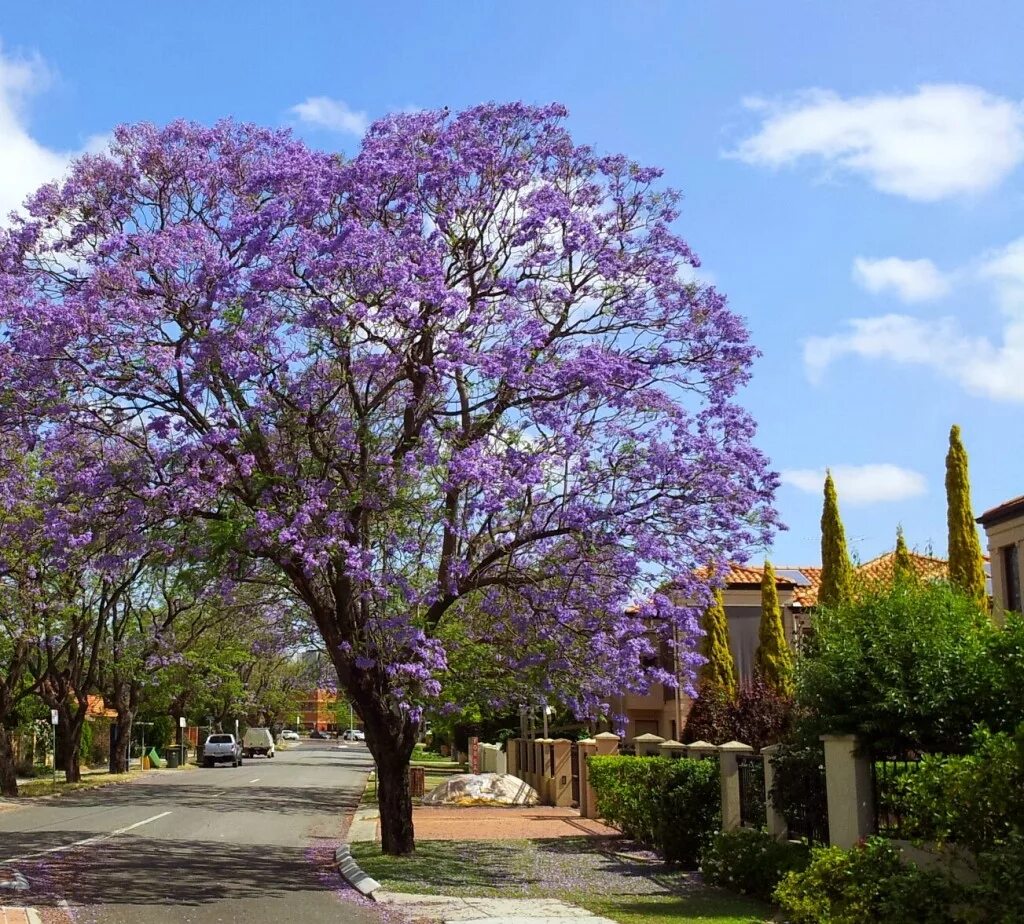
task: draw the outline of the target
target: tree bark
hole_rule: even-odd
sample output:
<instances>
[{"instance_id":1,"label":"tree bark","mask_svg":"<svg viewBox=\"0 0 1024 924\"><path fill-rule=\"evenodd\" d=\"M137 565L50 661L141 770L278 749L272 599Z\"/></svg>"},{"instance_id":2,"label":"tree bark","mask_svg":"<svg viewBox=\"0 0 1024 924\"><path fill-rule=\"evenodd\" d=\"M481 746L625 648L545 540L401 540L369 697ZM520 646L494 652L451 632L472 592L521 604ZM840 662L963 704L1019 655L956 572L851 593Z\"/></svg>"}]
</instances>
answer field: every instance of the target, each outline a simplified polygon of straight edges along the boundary
<instances>
[{"instance_id":1,"label":"tree bark","mask_svg":"<svg viewBox=\"0 0 1024 924\"><path fill-rule=\"evenodd\" d=\"M18 792L17 776L14 753L9 730L0 722L0 795L7 797L18 797Z\"/></svg>"},{"instance_id":2,"label":"tree bark","mask_svg":"<svg viewBox=\"0 0 1024 924\"><path fill-rule=\"evenodd\" d=\"M109 759L109 772L113 774L123 774L129 771L128 749L134 713L129 707L125 706L123 710L118 708L118 714L114 724L116 745L111 747Z\"/></svg>"},{"instance_id":3,"label":"tree bark","mask_svg":"<svg viewBox=\"0 0 1024 924\"><path fill-rule=\"evenodd\" d=\"M409 757L388 751L386 757L377 759L377 777L381 832L381 853L394 856L412 855L415 848L411 793L409 785Z\"/></svg>"},{"instance_id":4,"label":"tree bark","mask_svg":"<svg viewBox=\"0 0 1024 924\"><path fill-rule=\"evenodd\" d=\"M62 752L66 782L71 783L81 782L81 773L80 750L85 717L85 709L72 710L66 706L59 710L59 719L64 732L63 736L58 736L58 750Z\"/></svg>"}]
</instances>

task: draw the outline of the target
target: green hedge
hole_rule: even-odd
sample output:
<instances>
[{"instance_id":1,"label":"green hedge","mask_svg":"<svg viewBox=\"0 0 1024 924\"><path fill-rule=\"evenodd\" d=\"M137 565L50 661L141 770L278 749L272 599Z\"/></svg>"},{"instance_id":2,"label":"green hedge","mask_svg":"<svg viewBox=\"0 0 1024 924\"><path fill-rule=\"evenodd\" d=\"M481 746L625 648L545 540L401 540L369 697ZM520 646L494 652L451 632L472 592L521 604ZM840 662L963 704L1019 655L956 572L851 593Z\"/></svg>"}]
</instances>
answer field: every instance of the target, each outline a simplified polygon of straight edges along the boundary
<instances>
[{"instance_id":1,"label":"green hedge","mask_svg":"<svg viewBox=\"0 0 1024 924\"><path fill-rule=\"evenodd\" d=\"M601 817L630 837L661 852L667 862L695 868L702 849L720 825L720 791L718 762L713 760L671 759L656 757L593 756L589 758L590 780L597 797L597 809Z\"/></svg>"}]
</instances>

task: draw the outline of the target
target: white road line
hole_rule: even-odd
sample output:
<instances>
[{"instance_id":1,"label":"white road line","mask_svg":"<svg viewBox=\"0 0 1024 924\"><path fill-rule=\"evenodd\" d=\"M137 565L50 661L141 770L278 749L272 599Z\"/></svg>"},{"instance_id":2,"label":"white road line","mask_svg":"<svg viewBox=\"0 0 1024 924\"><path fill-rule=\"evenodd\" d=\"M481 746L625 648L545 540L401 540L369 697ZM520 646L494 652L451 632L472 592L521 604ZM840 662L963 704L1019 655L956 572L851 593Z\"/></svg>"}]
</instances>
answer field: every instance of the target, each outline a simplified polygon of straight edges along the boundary
<instances>
[{"instance_id":1,"label":"white road line","mask_svg":"<svg viewBox=\"0 0 1024 924\"><path fill-rule=\"evenodd\" d=\"M255 783L260 781L260 778L257 778L250 780L249 783Z\"/></svg>"},{"instance_id":2,"label":"white road line","mask_svg":"<svg viewBox=\"0 0 1024 924\"><path fill-rule=\"evenodd\" d=\"M0 865L10 864L49 854L61 852L79 847L104 841L128 832L172 814L172 811L166 811L125 827L117 829L105 834L97 835L68 844L51 848L21 856L0 861Z\"/></svg>"}]
</instances>

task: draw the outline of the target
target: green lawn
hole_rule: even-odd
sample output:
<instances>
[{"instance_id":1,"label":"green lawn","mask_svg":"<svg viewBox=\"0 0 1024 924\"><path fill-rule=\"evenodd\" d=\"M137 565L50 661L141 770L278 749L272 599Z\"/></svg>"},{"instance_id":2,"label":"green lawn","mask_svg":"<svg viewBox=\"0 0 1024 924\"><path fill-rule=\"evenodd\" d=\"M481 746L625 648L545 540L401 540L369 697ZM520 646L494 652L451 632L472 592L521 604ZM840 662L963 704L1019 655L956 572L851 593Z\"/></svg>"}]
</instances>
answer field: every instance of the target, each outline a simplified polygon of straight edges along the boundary
<instances>
[{"instance_id":1,"label":"green lawn","mask_svg":"<svg viewBox=\"0 0 1024 924\"><path fill-rule=\"evenodd\" d=\"M368 779L360 804L363 806L378 804L377 791L377 785L374 779ZM451 775L447 773L432 773L428 771L424 774L425 784L425 792L429 792L435 787L448 779ZM420 804L420 800L417 796L412 799L414 805Z\"/></svg>"},{"instance_id":2,"label":"green lawn","mask_svg":"<svg viewBox=\"0 0 1024 924\"><path fill-rule=\"evenodd\" d=\"M516 898L551 897L574 903L623 924L755 924L767 920L770 910L762 903L702 884L697 874L667 869L660 862L619 855L606 848L602 850L588 837L525 841L421 842L414 856L405 858L382 857L376 844L352 844L353 855L365 871L392 892Z\"/></svg>"}]
</instances>

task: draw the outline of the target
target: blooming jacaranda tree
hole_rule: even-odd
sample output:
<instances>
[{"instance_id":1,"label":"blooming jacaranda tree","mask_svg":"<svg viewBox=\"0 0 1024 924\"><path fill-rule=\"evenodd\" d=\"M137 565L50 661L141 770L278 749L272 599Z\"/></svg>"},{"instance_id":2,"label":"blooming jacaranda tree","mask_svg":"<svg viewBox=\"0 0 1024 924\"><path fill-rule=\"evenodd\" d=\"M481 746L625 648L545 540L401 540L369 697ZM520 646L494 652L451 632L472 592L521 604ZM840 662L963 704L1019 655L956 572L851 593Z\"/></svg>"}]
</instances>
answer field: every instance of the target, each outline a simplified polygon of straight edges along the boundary
<instances>
[{"instance_id":1,"label":"blooming jacaranda tree","mask_svg":"<svg viewBox=\"0 0 1024 924\"><path fill-rule=\"evenodd\" d=\"M510 671L546 659L552 692L581 714L596 714L610 695L670 677L642 666L659 638L677 637L686 678L695 662L696 620L709 595L695 575L767 537L776 523L770 502L776 479L752 443L754 423L735 401L756 352L722 296L691 273L698 261L674 230L679 196L659 185L659 171L573 143L561 106L486 105L455 114L437 110L392 116L374 124L352 160L312 151L288 134L235 123L121 127L107 153L79 158L64 181L41 189L5 235L0 253L3 350L34 405L73 424L128 440L153 466L145 501L181 520L205 520L220 543L280 568L316 623L346 693L360 713L379 772L383 850L396 855L414 849L406 768L424 704L434 700L447 658L440 628L456 619L506 643L499 654ZM670 575L690 608L655 593Z\"/></svg>"}]
</instances>

